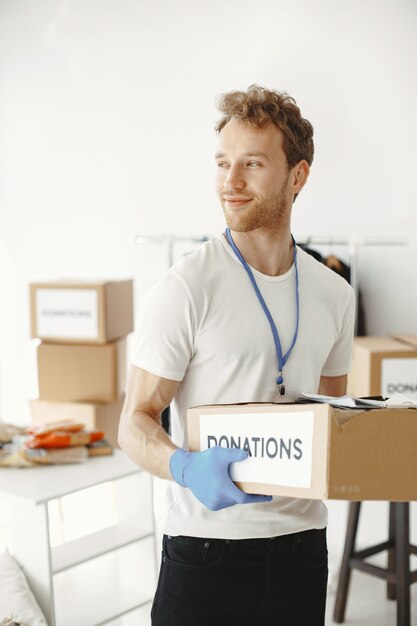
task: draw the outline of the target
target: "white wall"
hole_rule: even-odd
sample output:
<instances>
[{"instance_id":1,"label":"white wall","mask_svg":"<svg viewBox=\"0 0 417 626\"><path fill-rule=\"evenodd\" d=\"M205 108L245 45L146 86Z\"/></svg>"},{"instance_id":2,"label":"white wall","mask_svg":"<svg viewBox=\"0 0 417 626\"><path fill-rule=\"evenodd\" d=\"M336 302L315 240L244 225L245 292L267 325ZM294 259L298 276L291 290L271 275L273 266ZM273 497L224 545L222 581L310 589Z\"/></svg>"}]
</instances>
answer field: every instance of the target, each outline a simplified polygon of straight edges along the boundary
<instances>
[{"instance_id":1,"label":"white wall","mask_svg":"<svg viewBox=\"0 0 417 626\"><path fill-rule=\"evenodd\" d=\"M215 95L226 90L246 87L253 82L290 92L315 128L316 156L309 183L295 203L293 232L298 240L310 235L408 237L408 248L366 249L361 254L361 276L370 333L416 332L417 292L414 270L417 264L416 114L417 88L415 79L417 4L412 0L212 0L204 3L193 0L2 0L0 6L0 261L1 298L0 417L11 422L28 420L27 399L36 394L34 348L29 339L28 282L58 277L137 277L138 294L161 273L167 257L156 247L134 248L134 234L213 234L224 227L213 189Z\"/></svg>"}]
</instances>

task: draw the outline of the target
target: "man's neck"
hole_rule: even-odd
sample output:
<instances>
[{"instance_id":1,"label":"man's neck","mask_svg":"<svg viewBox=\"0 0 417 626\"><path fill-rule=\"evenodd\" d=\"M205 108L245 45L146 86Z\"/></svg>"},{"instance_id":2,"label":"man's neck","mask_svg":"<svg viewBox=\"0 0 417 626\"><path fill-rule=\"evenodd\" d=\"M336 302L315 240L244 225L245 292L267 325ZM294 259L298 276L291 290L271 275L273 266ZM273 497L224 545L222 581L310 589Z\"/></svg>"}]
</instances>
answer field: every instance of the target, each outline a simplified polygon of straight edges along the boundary
<instances>
[{"instance_id":1,"label":"man's neck","mask_svg":"<svg viewBox=\"0 0 417 626\"><path fill-rule=\"evenodd\" d=\"M285 274L291 267L293 263L293 245L290 231L288 227L284 232L259 229L249 232L241 232L231 231L233 239L247 263L251 266L265 275L274 276L279 276Z\"/></svg>"}]
</instances>

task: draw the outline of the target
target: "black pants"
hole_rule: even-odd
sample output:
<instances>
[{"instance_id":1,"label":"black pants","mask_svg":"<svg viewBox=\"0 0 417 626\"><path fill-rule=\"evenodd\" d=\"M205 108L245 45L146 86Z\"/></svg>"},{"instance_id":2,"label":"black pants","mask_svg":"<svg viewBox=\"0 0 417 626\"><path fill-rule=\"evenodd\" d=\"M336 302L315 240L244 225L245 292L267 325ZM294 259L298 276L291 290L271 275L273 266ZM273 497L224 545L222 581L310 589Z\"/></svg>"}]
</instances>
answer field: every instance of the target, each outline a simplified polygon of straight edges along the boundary
<instances>
[{"instance_id":1,"label":"black pants","mask_svg":"<svg viewBox=\"0 0 417 626\"><path fill-rule=\"evenodd\" d=\"M174 537L164 535L160 574L151 614L153 626L324 626L328 568L327 557L326 530L322 529L264 539L225 540L221 539L204 539L184 536Z\"/></svg>"}]
</instances>

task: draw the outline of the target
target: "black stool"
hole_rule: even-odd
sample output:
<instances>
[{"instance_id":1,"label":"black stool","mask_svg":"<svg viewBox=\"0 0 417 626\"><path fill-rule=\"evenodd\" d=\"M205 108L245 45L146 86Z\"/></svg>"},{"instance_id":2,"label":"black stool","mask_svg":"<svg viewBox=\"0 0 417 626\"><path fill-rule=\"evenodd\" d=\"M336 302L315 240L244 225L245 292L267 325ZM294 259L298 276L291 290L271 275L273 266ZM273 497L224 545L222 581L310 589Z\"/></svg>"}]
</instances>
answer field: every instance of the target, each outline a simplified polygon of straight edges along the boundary
<instances>
[{"instance_id":1,"label":"black stool","mask_svg":"<svg viewBox=\"0 0 417 626\"><path fill-rule=\"evenodd\" d=\"M387 583L387 598L393 600L397 599L397 626L410 626L410 585L417 580L417 570L411 573L409 561L410 553L417 554L417 546L410 545L409 538L409 502L390 502L389 513L389 540L380 544L355 552L355 544L361 506L362 502L350 502L349 513L344 550L342 560L333 618L336 623L344 622L351 572L355 568L372 575L385 579ZM384 550L388 550L388 565L386 569L366 562L365 559Z\"/></svg>"}]
</instances>

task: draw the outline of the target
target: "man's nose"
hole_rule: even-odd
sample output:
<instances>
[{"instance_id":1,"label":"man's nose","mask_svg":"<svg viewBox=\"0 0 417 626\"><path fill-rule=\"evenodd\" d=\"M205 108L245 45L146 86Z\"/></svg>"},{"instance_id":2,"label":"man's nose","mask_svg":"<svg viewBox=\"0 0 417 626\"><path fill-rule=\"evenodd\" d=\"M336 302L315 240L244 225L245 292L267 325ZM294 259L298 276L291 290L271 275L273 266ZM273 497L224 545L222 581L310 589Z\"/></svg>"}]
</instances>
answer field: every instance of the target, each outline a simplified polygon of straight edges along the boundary
<instances>
[{"instance_id":1,"label":"man's nose","mask_svg":"<svg viewBox=\"0 0 417 626\"><path fill-rule=\"evenodd\" d=\"M243 189L246 185L241 167L237 166L231 166L228 172L225 182L225 187L229 189Z\"/></svg>"}]
</instances>

